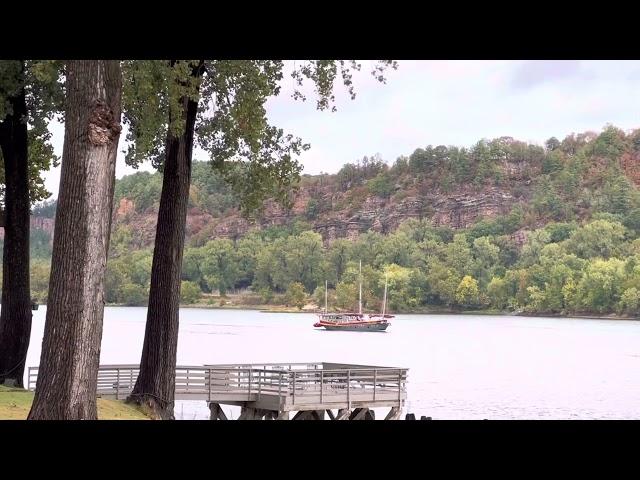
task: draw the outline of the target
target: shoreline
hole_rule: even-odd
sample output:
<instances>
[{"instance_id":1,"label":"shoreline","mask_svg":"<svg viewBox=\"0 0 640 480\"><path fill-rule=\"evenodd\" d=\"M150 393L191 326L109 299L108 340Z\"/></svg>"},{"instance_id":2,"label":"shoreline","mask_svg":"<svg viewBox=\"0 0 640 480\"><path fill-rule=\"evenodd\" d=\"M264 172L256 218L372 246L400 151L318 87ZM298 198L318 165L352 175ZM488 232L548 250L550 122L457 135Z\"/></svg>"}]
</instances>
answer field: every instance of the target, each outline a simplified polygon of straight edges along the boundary
<instances>
[{"instance_id":1,"label":"shoreline","mask_svg":"<svg viewBox=\"0 0 640 480\"><path fill-rule=\"evenodd\" d=\"M602 315L583 313L585 314L573 314L517 312L500 311L492 310L471 310L421 309L417 310L393 312L396 315L450 315L505 316L539 317L544 318L567 318L586 319L609 320L620 320L639 321L640 317L621 316L616 314ZM179 308L187 308L209 310L251 310L258 311L262 313L285 313L316 314L321 313L321 310L313 309L300 309L288 307L280 305L264 304L258 305L248 305L240 304L223 306L212 304L181 304ZM146 307L146 305L139 306L118 304L105 304L105 306L112 307ZM376 312L363 312L366 313L378 313Z\"/></svg>"},{"instance_id":2,"label":"shoreline","mask_svg":"<svg viewBox=\"0 0 640 480\"><path fill-rule=\"evenodd\" d=\"M440 310L422 309L420 310L402 311L394 312L395 315L460 315L491 316L515 316L530 317L553 318L570 318L589 319L612 320L640 320L640 317L621 316L616 314L603 315L589 314L578 314L542 313L516 312L489 310ZM322 310L313 309L301 310L295 308L273 305L231 305L227 306L205 305L198 304L194 305L181 305L181 308L188 308L244 310L257 310L263 313L300 313L315 314L322 313ZM363 313L380 313L371 311Z\"/></svg>"}]
</instances>

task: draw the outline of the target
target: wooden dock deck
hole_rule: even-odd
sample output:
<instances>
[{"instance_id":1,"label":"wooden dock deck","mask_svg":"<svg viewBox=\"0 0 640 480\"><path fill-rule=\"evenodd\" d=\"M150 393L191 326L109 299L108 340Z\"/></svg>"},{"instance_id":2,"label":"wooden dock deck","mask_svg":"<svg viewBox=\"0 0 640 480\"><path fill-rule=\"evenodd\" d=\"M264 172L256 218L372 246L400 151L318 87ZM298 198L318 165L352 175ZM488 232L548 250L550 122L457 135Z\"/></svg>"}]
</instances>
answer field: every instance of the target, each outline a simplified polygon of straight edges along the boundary
<instances>
[{"instance_id":1,"label":"wooden dock deck","mask_svg":"<svg viewBox=\"0 0 640 480\"><path fill-rule=\"evenodd\" d=\"M288 419L291 412L297 412L292 419L323 419L326 411L330 419L374 419L373 408L390 407L387 419L398 419L406 401L407 368L317 362L313 363L267 364L236 364L189 366L177 366L176 372L175 400L206 400L211 411L211 419L227 419L220 405L231 405L243 407L240 419ZM124 399L131 393L139 371L139 365L101 365L98 372L97 395L104 398ZM38 367L29 367L28 372L28 389L35 389Z\"/></svg>"}]
</instances>

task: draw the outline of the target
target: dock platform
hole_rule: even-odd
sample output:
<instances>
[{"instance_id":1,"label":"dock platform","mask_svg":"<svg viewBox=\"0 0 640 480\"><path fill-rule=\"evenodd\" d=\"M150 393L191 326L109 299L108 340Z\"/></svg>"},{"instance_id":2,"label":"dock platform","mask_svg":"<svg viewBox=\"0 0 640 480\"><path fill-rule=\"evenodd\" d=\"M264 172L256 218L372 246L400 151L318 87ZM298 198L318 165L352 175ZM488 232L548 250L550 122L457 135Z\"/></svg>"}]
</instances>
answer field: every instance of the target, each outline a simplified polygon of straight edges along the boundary
<instances>
[{"instance_id":1,"label":"dock platform","mask_svg":"<svg viewBox=\"0 0 640 480\"><path fill-rule=\"evenodd\" d=\"M375 420L374 408L390 408L385 420L398 420L407 399L406 388L408 369L402 368L322 362L310 363L226 364L220 365L180 366L176 368L175 400L195 400L206 401L210 410L212 420L227 420L221 405L241 406L240 420L277 419L297 419L321 420L325 418L325 412L331 420ZM98 372L97 395L102 398L125 399L133 390L139 371L139 365L101 365ZM38 367L29 367L28 372L28 389L35 390Z\"/></svg>"}]
</instances>

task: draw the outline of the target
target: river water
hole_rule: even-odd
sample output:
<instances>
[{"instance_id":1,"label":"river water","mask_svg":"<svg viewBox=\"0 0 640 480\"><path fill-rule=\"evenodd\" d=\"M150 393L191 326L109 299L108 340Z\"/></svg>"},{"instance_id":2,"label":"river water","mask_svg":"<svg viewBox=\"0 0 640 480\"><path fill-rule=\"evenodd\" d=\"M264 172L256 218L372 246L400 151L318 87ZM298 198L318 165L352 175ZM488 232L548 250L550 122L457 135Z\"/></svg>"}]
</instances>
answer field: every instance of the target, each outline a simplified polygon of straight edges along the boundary
<instances>
[{"instance_id":1,"label":"river water","mask_svg":"<svg viewBox=\"0 0 640 480\"><path fill-rule=\"evenodd\" d=\"M177 364L335 362L409 368L407 412L441 419L640 419L640 321L471 315L398 315L386 332L333 332L314 329L315 316L311 314L262 313L257 311L188 309L182 308ZM146 307L106 307L101 356L102 364L134 364L140 361L146 316ZM38 366L46 308L41 306L34 314L32 335L26 366ZM206 419L209 413L205 402L176 402L175 414L177 419ZM228 417L238 418L239 408L225 407ZM385 410L376 413L376 418L384 418Z\"/></svg>"}]
</instances>

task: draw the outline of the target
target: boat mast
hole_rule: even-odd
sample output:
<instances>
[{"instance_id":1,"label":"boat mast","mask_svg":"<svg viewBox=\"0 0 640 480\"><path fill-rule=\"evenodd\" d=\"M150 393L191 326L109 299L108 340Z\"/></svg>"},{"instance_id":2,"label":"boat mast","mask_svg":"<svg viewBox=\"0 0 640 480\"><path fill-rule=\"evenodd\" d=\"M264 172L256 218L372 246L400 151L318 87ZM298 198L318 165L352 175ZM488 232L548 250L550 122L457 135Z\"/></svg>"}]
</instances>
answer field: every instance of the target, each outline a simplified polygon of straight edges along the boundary
<instances>
[{"instance_id":1,"label":"boat mast","mask_svg":"<svg viewBox=\"0 0 640 480\"><path fill-rule=\"evenodd\" d=\"M361 259L359 264L360 266L360 276L359 295L359 314L362 314L362 274Z\"/></svg>"},{"instance_id":2,"label":"boat mast","mask_svg":"<svg viewBox=\"0 0 640 480\"><path fill-rule=\"evenodd\" d=\"M325 279L325 314L328 313L328 291L327 282Z\"/></svg>"},{"instance_id":3,"label":"boat mast","mask_svg":"<svg viewBox=\"0 0 640 480\"><path fill-rule=\"evenodd\" d=\"M383 301L383 306L382 313L383 317L384 317L386 309L387 289L387 286L388 278L387 274L385 274L385 285Z\"/></svg>"}]
</instances>

